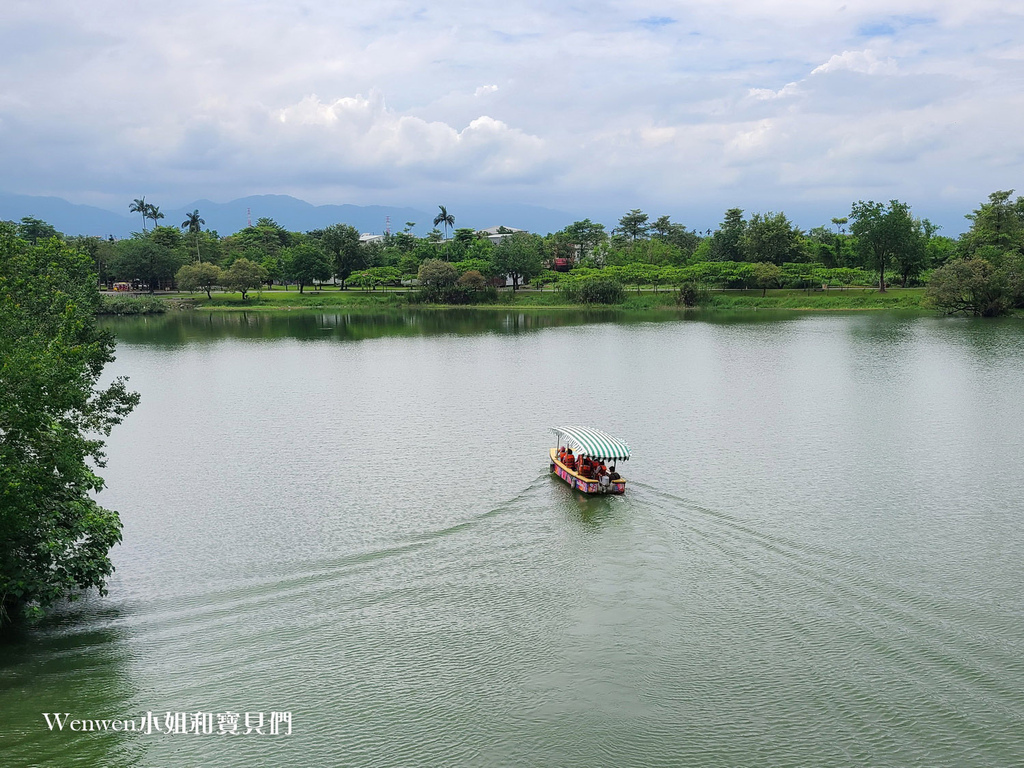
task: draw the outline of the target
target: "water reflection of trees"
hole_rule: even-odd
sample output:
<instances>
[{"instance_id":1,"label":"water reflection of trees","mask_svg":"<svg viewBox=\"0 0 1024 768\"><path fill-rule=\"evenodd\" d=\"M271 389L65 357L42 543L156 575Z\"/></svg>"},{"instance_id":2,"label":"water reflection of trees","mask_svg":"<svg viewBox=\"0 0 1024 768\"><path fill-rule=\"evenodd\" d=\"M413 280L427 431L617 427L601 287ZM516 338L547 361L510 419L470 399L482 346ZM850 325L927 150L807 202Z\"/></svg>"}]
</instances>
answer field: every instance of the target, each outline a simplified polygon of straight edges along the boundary
<instances>
[{"instance_id":1,"label":"water reflection of trees","mask_svg":"<svg viewBox=\"0 0 1024 768\"><path fill-rule=\"evenodd\" d=\"M113 331L123 343L162 346L174 346L230 339L268 340L273 339L358 341L378 338L444 335L511 334L529 333L550 328L603 323L625 324L674 321L688 316L683 313L661 311L651 312L634 312L615 310L526 311L514 309L410 309L385 312L305 311L255 312L178 312L155 316L105 318L102 326Z\"/></svg>"}]
</instances>

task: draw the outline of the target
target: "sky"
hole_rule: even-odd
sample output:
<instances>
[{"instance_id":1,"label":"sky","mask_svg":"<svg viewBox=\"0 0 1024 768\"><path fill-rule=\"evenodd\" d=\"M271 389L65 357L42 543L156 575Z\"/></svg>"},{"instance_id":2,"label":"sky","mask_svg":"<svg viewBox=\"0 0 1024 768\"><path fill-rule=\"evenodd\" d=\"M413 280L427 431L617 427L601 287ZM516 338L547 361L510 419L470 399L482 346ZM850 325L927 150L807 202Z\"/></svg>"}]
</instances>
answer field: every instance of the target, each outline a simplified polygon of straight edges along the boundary
<instances>
[{"instance_id":1,"label":"sky","mask_svg":"<svg viewBox=\"0 0 1024 768\"><path fill-rule=\"evenodd\" d=\"M963 217L995 190L1024 188L1024 4L1017 0L692 0L680 2L465 2L213 0L154 3L3 0L0 33L0 192L54 196L122 211L135 196L172 207L203 198L221 202L251 194L289 194L315 204L406 205L428 210L482 201L545 206L601 221L635 208L700 229L715 227L728 207L783 212L805 229L848 214L852 201L901 199L953 236L966 227Z\"/></svg>"}]
</instances>

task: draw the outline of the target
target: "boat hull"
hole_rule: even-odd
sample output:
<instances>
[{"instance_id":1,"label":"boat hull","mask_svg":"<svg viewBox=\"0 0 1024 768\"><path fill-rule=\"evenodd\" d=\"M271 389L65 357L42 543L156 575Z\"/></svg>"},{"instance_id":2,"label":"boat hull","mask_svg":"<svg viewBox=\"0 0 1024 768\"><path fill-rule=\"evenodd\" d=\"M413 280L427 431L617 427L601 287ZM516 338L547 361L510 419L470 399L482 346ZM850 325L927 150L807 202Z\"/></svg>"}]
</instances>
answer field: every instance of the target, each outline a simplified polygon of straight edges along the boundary
<instances>
[{"instance_id":1,"label":"boat hull","mask_svg":"<svg viewBox=\"0 0 1024 768\"><path fill-rule=\"evenodd\" d=\"M595 479L585 478L570 470L557 460L556 450L550 449L550 461L551 471L563 480L572 488L586 494L621 494L625 492L626 483L624 479L613 480L607 486L603 486Z\"/></svg>"}]
</instances>

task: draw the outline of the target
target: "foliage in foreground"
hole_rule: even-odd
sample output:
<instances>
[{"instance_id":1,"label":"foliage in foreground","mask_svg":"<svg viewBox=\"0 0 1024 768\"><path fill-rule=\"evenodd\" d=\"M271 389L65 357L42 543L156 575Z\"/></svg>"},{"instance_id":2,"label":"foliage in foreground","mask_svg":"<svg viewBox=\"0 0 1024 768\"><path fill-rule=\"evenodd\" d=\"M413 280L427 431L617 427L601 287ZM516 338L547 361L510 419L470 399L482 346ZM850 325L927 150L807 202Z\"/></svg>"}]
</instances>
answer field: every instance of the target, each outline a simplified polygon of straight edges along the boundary
<instances>
[{"instance_id":1,"label":"foliage in foreground","mask_svg":"<svg viewBox=\"0 0 1024 768\"><path fill-rule=\"evenodd\" d=\"M71 249L54 237L33 248L15 236L13 228L0 223L0 625L38 613L53 602L87 588L98 587L101 593L113 569L108 550L121 539L121 525L117 513L100 507L91 496L104 486L93 468L104 466L103 437L135 407L139 395L128 392L122 378L99 390L96 385L105 364L113 360L114 338L96 327L95 314L100 301L90 258Z\"/></svg>"}]
</instances>

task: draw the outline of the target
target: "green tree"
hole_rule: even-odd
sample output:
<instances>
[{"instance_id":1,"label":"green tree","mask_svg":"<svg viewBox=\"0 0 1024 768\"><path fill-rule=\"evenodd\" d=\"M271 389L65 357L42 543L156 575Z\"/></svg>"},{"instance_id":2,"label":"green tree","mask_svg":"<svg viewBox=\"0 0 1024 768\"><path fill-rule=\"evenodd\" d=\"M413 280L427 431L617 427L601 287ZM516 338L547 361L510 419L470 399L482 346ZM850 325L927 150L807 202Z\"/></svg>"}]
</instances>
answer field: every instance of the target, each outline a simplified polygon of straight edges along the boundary
<instances>
[{"instance_id":1,"label":"green tree","mask_svg":"<svg viewBox=\"0 0 1024 768\"><path fill-rule=\"evenodd\" d=\"M164 214L160 212L159 206L152 205L147 205L147 210L145 217L153 221L155 228L157 225L159 220L165 218Z\"/></svg>"},{"instance_id":2,"label":"green tree","mask_svg":"<svg viewBox=\"0 0 1024 768\"><path fill-rule=\"evenodd\" d=\"M95 271L101 284L105 284L109 282L110 277L108 265L114 252L115 242L112 237L108 239L90 236L74 236L67 239L68 244L74 249L91 257Z\"/></svg>"},{"instance_id":3,"label":"green tree","mask_svg":"<svg viewBox=\"0 0 1024 768\"><path fill-rule=\"evenodd\" d=\"M37 245L40 241L59 236L59 234L55 228L47 223L35 217L23 217L17 227L17 233L19 237L33 245Z\"/></svg>"},{"instance_id":4,"label":"green tree","mask_svg":"<svg viewBox=\"0 0 1024 768\"><path fill-rule=\"evenodd\" d=\"M97 328L94 314L100 302L90 257L54 239L34 248L16 237L12 227L0 223L0 625L37 613L57 600L95 586L105 595L104 584L113 570L108 551L121 539L121 523L116 513L98 506L93 495L104 487L96 469L104 466L103 439L138 404L138 395L128 392L121 377L103 388L96 387L105 365L113 360L114 336Z\"/></svg>"},{"instance_id":5,"label":"green tree","mask_svg":"<svg viewBox=\"0 0 1024 768\"><path fill-rule=\"evenodd\" d=\"M418 273L420 262L415 255L410 253L402 256L399 262L398 267L400 273L405 280L410 280L415 278Z\"/></svg>"},{"instance_id":6,"label":"green tree","mask_svg":"<svg viewBox=\"0 0 1024 768\"><path fill-rule=\"evenodd\" d=\"M780 266L773 263L759 262L752 265L752 275L755 285L762 288L762 297L766 296L766 290L771 287L776 287L779 283L782 277L782 270Z\"/></svg>"},{"instance_id":7,"label":"green tree","mask_svg":"<svg viewBox=\"0 0 1024 768\"><path fill-rule=\"evenodd\" d=\"M256 225L243 229L232 236L230 248L235 254L247 252L251 255L258 251L260 260L267 255L278 255L281 249L291 245L299 239L298 233L291 233L271 218L262 217L257 220Z\"/></svg>"},{"instance_id":8,"label":"green tree","mask_svg":"<svg viewBox=\"0 0 1024 768\"><path fill-rule=\"evenodd\" d=\"M224 271L217 266L209 263L187 264L181 267L175 275L175 279L180 290L192 291L197 290L204 290L207 294L208 298L212 298L211 293L213 287L224 284L226 280Z\"/></svg>"},{"instance_id":9,"label":"green tree","mask_svg":"<svg viewBox=\"0 0 1024 768\"><path fill-rule=\"evenodd\" d=\"M595 250L598 246L606 241L608 237L603 224L591 222L590 218L575 222L563 230L569 239L577 248L573 261L580 261L592 257Z\"/></svg>"},{"instance_id":10,"label":"green tree","mask_svg":"<svg viewBox=\"0 0 1024 768\"><path fill-rule=\"evenodd\" d=\"M439 213L433 220L433 224L436 228L439 224L444 227L445 239L447 239L447 232L449 227L454 228L455 222L455 217L451 214L449 214L445 206L439 204Z\"/></svg>"},{"instance_id":11,"label":"green tree","mask_svg":"<svg viewBox=\"0 0 1024 768\"><path fill-rule=\"evenodd\" d=\"M459 276L455 267L450 263L436 259L427 259L419 266L418 277L419 284L427 288L442 288L454 285L457 281Z\"/></svg>"},{"instance_id":12,"label":"green tree","mask_svg":"<svg viewBox=\"0 0 1024 768\"><path fill-rule=\"evenodd\" d=\"M887 206L873 201L859 201L852 206L850 217L852 221L851 232L856 238L856 248L866 264L879 272L879 292L885 292L885 271L891 261L902 253L920 247L922 237L919 225L911 216L909 206L897 200L891 200Z\"/></svg>"},{"instance_id":13,"label":"green tree","mask_svg":"<svg viewBox=\"0 0 1024 768\"><path fill-rule=\"evenodd\" d=\"M1019 197L1012 201L1013 190L992 192L989 196L989 201L965 217L972 221L971 229L962 236L962 252L969 256L975 254L978 250L987 246L995 247L1003 251L1024 252L1024 198Z\"/></svg>"},{"instance_id":14,"label":"green tree","mask_svg":"<svg viewBox=\"0 0 1024 768\"><path fill-rule=\"evenodd\" d=\"M648 221L649 217L639 209L633 209L619 219L617 232L621 234L625 237L632 243L644 238L648 235L650 228Z\"/></svg>"},{"instance_id":15,"label":"green tree","mask_svg":"<svg viewBox=\"0 0 1024 768\"><path fill-rule=\"evenodd\" d=\"M846 226L849 222L849 217L833 217L830 222L836 227L834 243L834 266L848 266L844 258L844 245L847 239L846 232Z\"/></svg>"},{"instance_id":16,"label":"green tree","mask_svg":"<svg viewBox=\"0 0 1024 768\"><path fill-rule=\"evenodd\" d=\"M493 263L496 275L509 275L513 281L513 291L517 291L520 281L526 281L543 270L542 240L539 236L525 232L516 232L504 238L494 249Z\"/></svg>"},{"instance_id":17,"label":"green tree","mask_svg":"<svg viewBox=\"0 0 1024 768\"><path fill-rule=\"evenodd\" d=\"M365 261L365 255L359 240L359 232L354 227L344 224L334 224L321 231L318 238L321 248L331 263L335 278L340 280L344 289L346 281L353 271L366 268L369 264Z\"/></svg>"},{"instance_id":18,"label":"green tree","mask_svg":"<svg viewBox=\"0 0 1024 768\"><path fill-rule=\"evenodd\" d=\"M119 280L138 281L146 284L152 294L162 283L169 283L183 262L180 254L173 249L152 240L147 237L139 236L116 243L109 268L112 277Z\"/></svg>"},{"instance_id":19,"label":"green tree","mask_svg":"<svg viewBox=\"0 0 1024 768\"><path fill-rule=\"evenodd\" d=\"M954 260L933 271L926 293L926 298L931 305L948 314L963 314L985 317L994 317L1004 314L1024 297L1024 258L1018 255L1008 263L998 267L988 260L978 257Z\"/></svg>"},{"instance_id":20,"label":"green tree","mask_svg":"<svg viewBox=\"0 0 1024 768\"><path fill-rule=\"evenodd\" d=\"M477 258L469 258L452 264L460 275L468 271L476 271L487 277L492 276L493 265L491 261Z\"/></svg>"},{"instance_id":21,"label":"green tree","mask_svg":"<svg viewBox=\"0 0 1024 768\"><path fill-rule=\"evenodd\" d=\"M141 214L143 218L143 232L146 232L146 223L150 206L145 201L145 196L133 200L129 207L129 210L132 214L137 212Z\"/></svg>"},{"instance_id":22,"label":"green tree","mask_svg":"<svg viewBox=\"0 0 1024 768\"><path fill-rule=\"evenodd\" d=\"M240 292L242 301L246 301L248 290L260 288L267 278L266 270L261 266L243 257L235 260L224 274L224 285L228 290Z\"/></svg>"},{"instance_id":23,"label":"green tree","mask_svg":"<svg viewBox=\"0 0 1024 768\"><path fill-rule=\"evenodd\" d=\"M383 267L374 267L353 273L350 277L351 284L361 288L375 290L379 286L386 291L386 285L400 280L400 274L398 269L394 267L381 266Z\"/></svg>"},{"instance_id":24,"label":"green tree","mask_svg":"<svg viewBox=\"0 0 1024 768\"><path fill-rule=\"evenodd\" d=\"M284 276L281 260L279 257L268 256L263 258L260 264L267 273L267 279L269 283L272 289L272 281L281 281Z\"/></svg>"},{"instance_id":25,"label":"green tree","mask_svg":"<svg viewBox=\"0 0 1024 768\"><path fill-rule=\"evenodd\" d=\"M679 250L681 257L686 258L693 254L700 242L700 236L695 232L687 229L684 225L672 222L669 216L665 215L658 218L651 226L654 237L658 240L672 245Z\"/></svg>"},{"instance_id":26,"label":"green tree","mask_svg":"<svg viewBox=\"0 0 1024 768\"><path fill-rule=\"evenodd\" d=\"M565 274L551 270L545 269L531 279L531 285L543 292L545 286L557 283L561 277Z\"/></svg>"},{"instance_id":27,"label":"green tree","mask_svg":"<svg viewBox=\"0 0 1024 768\"><path fill-rule=\"evenodd\" d=\"M162 225L153 227L155 228L149 233L149 239L154 243L172 250L184 250L184 244L181 232L177 228ZM182 253L178 255L184 259L187 255Z\"/></svg>"},{"instance_id":28,"label":"green tree","mask_svg":"<svg viewBox=\"0 0 1024 768\"><path fill-rule=\"evenodd\" d=\"M910 237L905 245L893 254L893 266L895 270L901 277L901 287L906 288L912 279L916 279L925 267L928 256L928 241L931 233L937 228L926 219L913 221L916 237Z\"/></svg>"},{"instance_id":29,"label":"green tree","mask_svg":"<svg viewBox=\"0 0 1024 768\"><path fill-rule=\"evenodd\" d=\"M302 294L306 285L313 285L317 282L323 283L331 278L331 265L322 250L312 243L302 243L286 249L283 253L283 260L286 272L298 285Z\"/></svg>"},{"instance_id":30,"label":"green tree","mask_svg":"<svg viewBox=\"0 0 1024 768\"><path fill-rule=\"evenodd\" d=\"M726 211L723 222L711 237L711 248L710 261L732 261L736 262L745 260L743 247L747 224L743 217L743 209L733 208Z\"/></svg>"},{"instance_id":31,"label":"green tree","mask_svg":"<svg viewBox=\"0 0 1024 768\"><path fill-rule=\"evenodd\" d=\"M742 250L747 260L754 262L766 262L780 266L788 262L798 262L804 260L804 254L802 246L802 233L788 219L783 213L770 213L756 213L752 216L745 229L742 242Z\"/></svg>"},{"instance_id":32,"label":"green tree","mask_svg":"<svg viewBox=\"0 0 1024 768\"><path fill-rule=\"evenodd\" d=\"M181 223L180 227L187 230L193 237L196 249L197 261L202 262L199 246L200 241L199 234L201 231L201 226L205 224L205 220L200 217L198 208L191 213L187 213L185 221Z\"/></svg>"}]
</instances>

